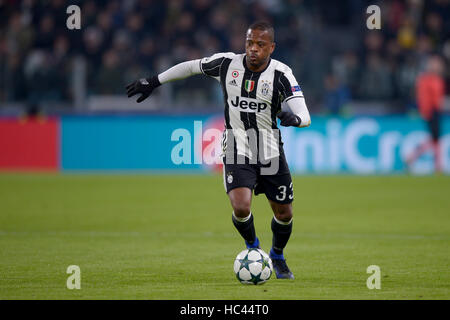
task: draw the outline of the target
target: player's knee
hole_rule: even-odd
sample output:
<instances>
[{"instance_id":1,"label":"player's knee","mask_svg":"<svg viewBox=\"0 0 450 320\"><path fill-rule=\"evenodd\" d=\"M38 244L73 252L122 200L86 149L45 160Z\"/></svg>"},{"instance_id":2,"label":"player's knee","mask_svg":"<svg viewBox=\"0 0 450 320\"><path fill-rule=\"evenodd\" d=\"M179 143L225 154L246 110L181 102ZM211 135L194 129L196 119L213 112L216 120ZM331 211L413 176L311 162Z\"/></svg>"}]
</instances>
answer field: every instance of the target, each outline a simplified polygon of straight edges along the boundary
<instances>
[{"instance_id":1,"label":"player's knee","mask_svg":"<svg viewBox=\"0 0 450 320\"><path fill-rule=\"evenodd\" d=\"M233 204L233 208L235 216L239 218L244 218L248 216L250 214L251 210L250 202L240 202L242 203Z\"/></svg>"},{"instance_id":2,"label":"player's knee","mask_svg":"<svg viewBox=\"0 0 450 320\"><path fill-rule=\"evenodd\" d=\"M278 206L278 207L274 214L276 219L285 222L289 222L293 217L292 207L289 203L289 205L282 205Z\"/></svg>"},{"instance_id":3,"label":"player's knee","mask_svg":"<svg viewBox=\"0 0 450 320\"><path fill-rule=\"evenodd\" d=\"M251 191L250 189L242 188L231 190L233 191L229 193L229 197L231 202L231 205L234 211L235 216L239 218L244 218L248 216L250 214L251 210Z\"/></svg>"}]
</instances>

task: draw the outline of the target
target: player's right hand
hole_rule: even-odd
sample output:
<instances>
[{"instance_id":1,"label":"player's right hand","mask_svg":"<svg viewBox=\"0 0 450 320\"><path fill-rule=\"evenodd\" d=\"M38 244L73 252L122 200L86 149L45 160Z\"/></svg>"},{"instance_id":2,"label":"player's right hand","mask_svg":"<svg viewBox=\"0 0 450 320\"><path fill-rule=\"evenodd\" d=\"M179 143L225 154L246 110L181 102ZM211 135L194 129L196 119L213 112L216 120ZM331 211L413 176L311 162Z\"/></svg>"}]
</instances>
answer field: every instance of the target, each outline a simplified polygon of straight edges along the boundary
<instances>
[{"instance_id":1,"label":"player's right hand","mask_svg":"<svg viewBox=\"0 0 450 320\"><path fill-rule=\"evenodd\" d=\"M141 94L141 95L137 100L138 104L144 100L148 97L149 97L153 90L161 84L159 81L157 76L155 76L151 78L142 78L133 82L126 86L127 94L129 98L137 94Z\"/></svg>"},{"instance_id":2,"label":"player's right hand","mask_svg":"<svg viewBox=\"0 0 450 320\"><path fill-rule=\"evenodd\" d=\"M297 127L301 124L301 120L300 117L290 112L286 111L280 111L277 116L281 121L280 125L288 127L291 126Z\"/></svg>"}]
</instances>

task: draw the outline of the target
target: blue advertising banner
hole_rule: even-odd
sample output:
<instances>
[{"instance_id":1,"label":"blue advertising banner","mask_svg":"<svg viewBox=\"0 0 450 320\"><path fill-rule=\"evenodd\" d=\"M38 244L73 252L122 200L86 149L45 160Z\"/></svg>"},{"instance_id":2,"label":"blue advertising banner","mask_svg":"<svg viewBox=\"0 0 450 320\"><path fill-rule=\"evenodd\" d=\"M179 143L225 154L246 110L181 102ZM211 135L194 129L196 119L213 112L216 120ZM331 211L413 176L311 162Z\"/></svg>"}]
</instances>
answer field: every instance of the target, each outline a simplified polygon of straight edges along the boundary
<instances>
[{"instance_id":1,"label":"blue advertising banner","mask_svg":"<svg viewBox=\"0 0 450 320\"><path fill-rule=\"evenodd\" d=\"M166 170L170 171L187 170L200 173L220 169L220 144L223 128L223 116L146 116L66 116L61 118L61 170ZM334 174L339 173L362 174L388 174L405 172L405 159L410 156L419 145L430 138L425 124L420 118L392 117L363 117L347 118L313 117L311 126L307 128L280 128L286 155L292 173L305 174ZM442 120L440 151L441 164L445 172L450 172L450 117ZM411 173L424 174L433 172L434 164L433 152L428 151L410 166Z\"/></svg>"},{"instance_id":2,"label":"blue advertising banner","mask_svg":"<svg viewBox=\"0 0 450 320\"><path fill-rule=\"evenodd\" d=\"M425 122L418 118L412 119L405 117L389 117L363 117L344 119L340 118L314 117L310 128L300 129L281 128L282 136L285 143L285 152L292 171L298 173L341 173L374 174L400 173L406 171L405 161L420 145L429 140L429 135ZM450 173L450 118L445 118L442 122L441 129L442 135L440 143L440 159L443 170ZM430 149L415 161L410 168L410 173L423 174L432 173L434 168L434 161L433 154Z\"/></svg>"},{"instance_id":3,"label":"blue advertising banner","mask_svg":"<svg viewBox=\"0 0 450 320\"><path fill-rule=\"evenodd\" d=\"M185 138L187 143L193 140L194 130L194 121L206 122L206 117L189 117L116 116L107 116L103 117L95 116L90 117L80 116L62 117L61 130L61 170L155 170L178 169L197 170L201 169L201 164L189 163L174 163L171 158L172 150L178 140L172 141L172 136L177 129L184 129L183 133L192 134L192 139Z\"/></svg>"}]
</instances>

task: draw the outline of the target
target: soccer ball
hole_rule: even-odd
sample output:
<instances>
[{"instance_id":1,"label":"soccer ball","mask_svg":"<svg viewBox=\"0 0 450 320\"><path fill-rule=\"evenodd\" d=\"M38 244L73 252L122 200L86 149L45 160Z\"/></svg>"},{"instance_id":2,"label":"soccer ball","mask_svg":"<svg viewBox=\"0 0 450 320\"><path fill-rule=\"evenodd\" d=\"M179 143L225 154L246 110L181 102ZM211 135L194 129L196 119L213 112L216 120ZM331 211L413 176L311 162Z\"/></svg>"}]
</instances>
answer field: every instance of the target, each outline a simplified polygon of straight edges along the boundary
<instances>
[{"instance_id":1,"label":"soccer ball","mask_svg":"<svg viewBox=\"0 0 450 320\"><path fill-rule=\"evenodd\" d=\"M269 280L272 274L273 270L272 262L269 256L263 250L256 248L252 248L244 250L238 254L235 260L234 265L234 271L238 280L244 284L250 284L259 285L264 283Z\"/></svg>"}]
</instances>

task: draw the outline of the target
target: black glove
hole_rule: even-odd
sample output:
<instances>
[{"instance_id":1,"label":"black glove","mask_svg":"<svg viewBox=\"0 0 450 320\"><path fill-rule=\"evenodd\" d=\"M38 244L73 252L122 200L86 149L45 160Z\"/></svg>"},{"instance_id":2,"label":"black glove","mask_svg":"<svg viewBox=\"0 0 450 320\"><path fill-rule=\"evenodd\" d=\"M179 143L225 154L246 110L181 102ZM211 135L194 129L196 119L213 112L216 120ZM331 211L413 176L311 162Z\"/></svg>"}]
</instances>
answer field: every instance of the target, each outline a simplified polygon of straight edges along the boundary
<instances>
[{"instance_id":1,"label":"black glove","mask_svg":"<svg viewBox=\"0 0 450 320\"><path fill-rule=\"evenodd\" d=\"M162 84L159 81L157 76L153 76L152 78L144 78L137 80L130 84L126 86L127 92L127 94L129 98L135 95L140 93L141 95L137 100L138 104L144 100L148 97L149 97L153 90Z\"/></svg>"},{"instance_id":2,"label":"black glove","mask_svg":"<svg viewBox=\"0 0 450 320\"><path fill-rule=\"evenodd\" d=\"M290 126L294 126L297 127L301 124L301 120L300 117L290 112L284 111L282 111L278 113L278 117L281 121L281 125L286 127Z\"/></svg>"}]
</instances>

